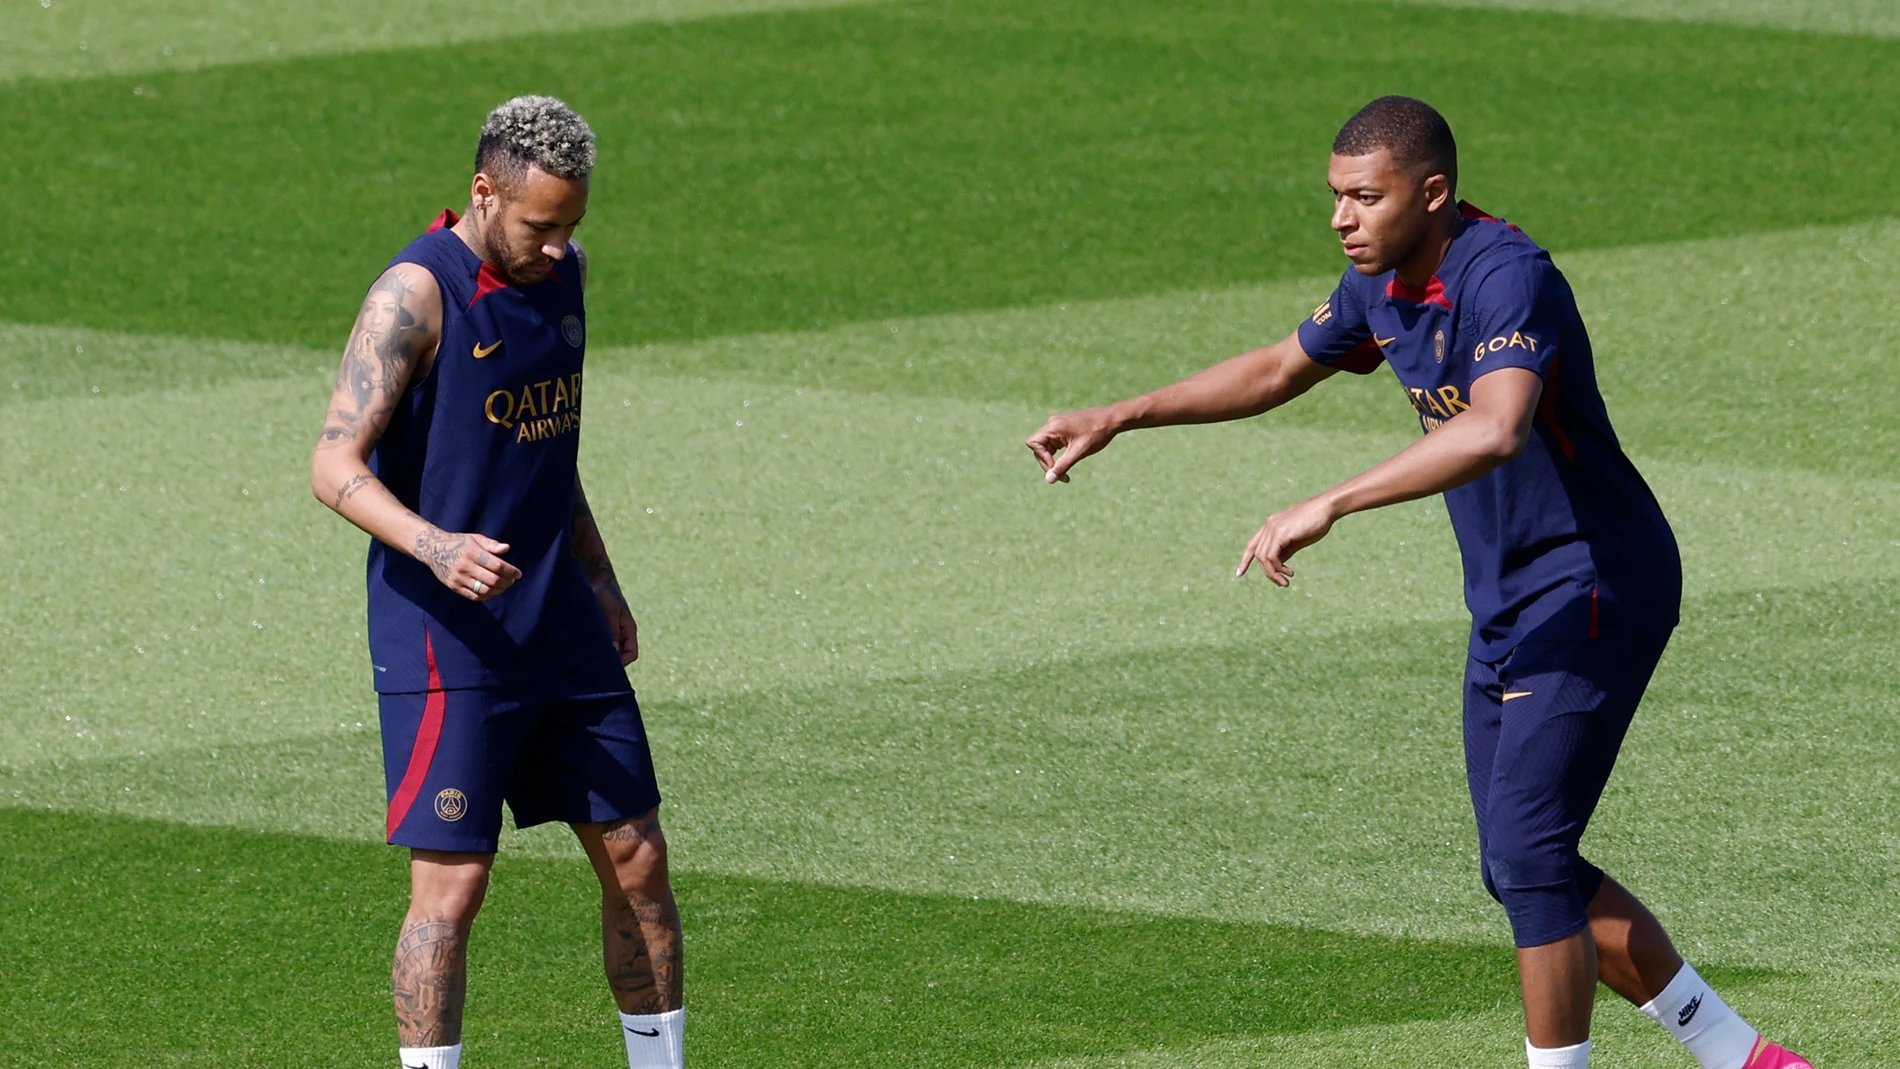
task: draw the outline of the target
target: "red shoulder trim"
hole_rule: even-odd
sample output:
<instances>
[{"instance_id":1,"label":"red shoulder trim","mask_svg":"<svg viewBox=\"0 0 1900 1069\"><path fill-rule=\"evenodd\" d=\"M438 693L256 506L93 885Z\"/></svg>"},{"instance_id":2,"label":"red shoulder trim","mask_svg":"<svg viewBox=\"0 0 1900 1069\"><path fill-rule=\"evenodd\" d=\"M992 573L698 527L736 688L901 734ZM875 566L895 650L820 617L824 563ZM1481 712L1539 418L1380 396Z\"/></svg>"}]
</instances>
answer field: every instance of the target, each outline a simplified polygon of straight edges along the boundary
<instances>
[{"instance_id":1,"label":"red shoulder trim","mask_svg":"<svg viewBox=\"0 0 1900 1069\"><path fill-rule=\"evenodd\" d=\"M1408 286L1395 276L1388 284L1385 296L1422 304L1436 304L1449 310L1454 307L1445 294L1444 285L1438 276L1433 275L1424 288Z\"/></svg>"},{"instance_id":2,"label":"red shoulder trim","mask_svg":"<svg viewBox=\"0 0 1900 1069\"><path fill-rule=\"evenodd\" d=\"M1561 357L1560 353L1553 357L1545 379L1545 385L1538 405L1539 414L1551 431L1565 460L1571 463L1575 463L1575 445L1559 423L1557 399L1558 375Z\"/></svg>"},{"instance_id":3,"label":"red shoulder trim","mask_svg":"<svg viewBox=\"0 0 1900 1069\"><path fill-rule=\"evenodd\" d=\"M452 209L444 209L442 213L428 226L428 232L434 232L455 226L459 221L459 215Z\"/></svg>"},{"instance_id":4,"label":"red shoulder trim","mask_svg":"<svg viewBox=\"0 0 1900 1069\"><path fill-rule=\"evenodd\" d=\"M1381 349L1373 339L1368 338L1334 363L1336 369L1362 375L1369 374L1376 370L1384 361Z\"/></svg>"},{"instance_id":5,"label":"red shoulder trim","mask_svg":"<svg viewBox=\"0 0 1900 1069\"><path fill-rule=\"evenodd\" d=\"M1479 221L1501 223L1520 236L1524 236L1522 230L1515 225L1491 215L1466 201L1461 200L1458 205L1458 209L1462 217L1469 221Z\"/></svg>"},{"instance_id":6,"label":"red shoulder trim","mask_svg":"<svg viewBox=\"0 0 1900 1069\"><path fill-rule=\"evenodd\" d=\"M500 289L508 288L510 284L487 263L483 262L478 272L476 287L473 295L466 306L471 308L486 295Z\"/></svg>"}]
</instances>

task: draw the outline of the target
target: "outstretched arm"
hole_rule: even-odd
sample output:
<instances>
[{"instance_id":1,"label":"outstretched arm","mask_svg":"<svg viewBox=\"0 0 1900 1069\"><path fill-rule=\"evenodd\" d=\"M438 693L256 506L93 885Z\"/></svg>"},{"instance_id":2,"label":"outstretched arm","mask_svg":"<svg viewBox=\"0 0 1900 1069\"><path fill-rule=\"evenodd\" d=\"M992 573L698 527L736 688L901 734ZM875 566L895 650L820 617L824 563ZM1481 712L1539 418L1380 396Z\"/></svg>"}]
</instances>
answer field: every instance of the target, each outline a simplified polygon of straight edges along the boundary
<instances>
[{"instance_id":1,"label":"outstretched arm","mask_svg":"<svg viewBox=\"0 0 1900 1069\"><path fill-rule=\"evenodd\" d=\"M577 474L574 489L574 499L571 531L574 555L594 592L604 614L624 665L639 659L637 625L619 585L603 539Z\"/></svg>"},{"instance_id":2,"label":"outstretched arm","mask_svg":"<svg viewBox=\"0 0 1900 1069\"><path fill-rule=\"evenodd\" d=\"M1295 552L1322 539L1337 520L1353 513L1441 493L1471 481L1518 456L1527 445L1543 384L1537 374L1524 368L1502 368L1472 382L1470 407L1366 472L1272 516L1248 543L1235 574L1243 576L1256 559L1269 579L1284 588L1294 574L1286 562Z\"/></svg>"},{"instance_id":3,"label":"outstretched arm","mask_svg":"<svg viewBox=\"0 0 1900 1069\"><path fill-rule=\"evenodd\" d=\"M1273 345L1236 356L1181 381L1142 396L1106 406L1052 416L1026 443L1041 465L1049 482L1069 481L1068 471L1081 459L1101 450L1121 431L1142 428L1227 421L1253 417L1292 400L1336 371L1307 357L1296 334Z\"/></svg>"},{"instance_id":4,"label":"outstretched arm","mask_svg":"<svg viewBox=\"0 0 1900 1069\"><path fill-rule=\"evenodd\" d=\"M445 586L472 600L483 600L503 591L521 574L499 557L509 547L479 534L442 531L400 502L370 471L366 462L411 383L427 374L440 338L442 315L440 292L432 274L416 264L397 264L378 278L365 298L345 350L322 431L312 457L311 483L314 496L373 537L426 563Z\"/></svg>"}]
</instances>

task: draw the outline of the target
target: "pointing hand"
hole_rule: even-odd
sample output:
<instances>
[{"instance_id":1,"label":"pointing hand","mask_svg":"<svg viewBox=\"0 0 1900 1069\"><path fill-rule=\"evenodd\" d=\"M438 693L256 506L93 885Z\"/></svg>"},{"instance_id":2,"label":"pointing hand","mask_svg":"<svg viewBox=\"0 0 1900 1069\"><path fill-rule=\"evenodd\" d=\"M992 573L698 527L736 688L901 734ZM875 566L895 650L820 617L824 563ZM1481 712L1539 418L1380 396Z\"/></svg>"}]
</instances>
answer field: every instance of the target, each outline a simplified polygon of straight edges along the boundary
<instances>
[{"instance_id":1,"label":"pointing hand","mask_svg":"<svg viewBox=\"0 0 1900 1069\"><path fill-rule=\"evenodd\" d=\"M1050 483L1070 481L1068 472L1079 461L1105 447L1119 430L1108 408L1094 408L1051 416L1043 427L1029 437L1026 443L1045 473L1045 480Z\"/></svg>"}]
</instances>

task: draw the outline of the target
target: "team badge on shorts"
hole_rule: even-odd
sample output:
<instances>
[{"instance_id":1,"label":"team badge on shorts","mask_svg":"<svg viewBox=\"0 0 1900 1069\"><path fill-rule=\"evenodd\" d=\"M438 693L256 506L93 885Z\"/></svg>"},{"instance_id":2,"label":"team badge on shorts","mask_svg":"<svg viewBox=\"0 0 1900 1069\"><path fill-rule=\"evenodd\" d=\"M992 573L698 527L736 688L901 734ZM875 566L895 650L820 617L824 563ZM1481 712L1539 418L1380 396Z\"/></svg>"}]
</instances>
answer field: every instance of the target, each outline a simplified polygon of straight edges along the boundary
<instances>
[{"instance_id":1,"label":"team badge on shorts","mask_svg":"<svg viewBox=\"0 0 1900 1069\"><path fill-rule=\"evenodd\" d=\"M467 812L467 800L464 793L452 787L439 792L434 801L434 809L438 817L447 822L459 821Z\"/></svg>"},{"instance_id":2,"label":"team badge on shorts","mask_svg":"<svg viewBox=\"0 0 1900 1069\"><path fill-rule=\"evenodd\" d=\"M561 324L561 330L564 338L569 345L577 348L581 346L584 338L582 323L576 316L570 315L563 318Z\"/></svg>"}]
</instances>

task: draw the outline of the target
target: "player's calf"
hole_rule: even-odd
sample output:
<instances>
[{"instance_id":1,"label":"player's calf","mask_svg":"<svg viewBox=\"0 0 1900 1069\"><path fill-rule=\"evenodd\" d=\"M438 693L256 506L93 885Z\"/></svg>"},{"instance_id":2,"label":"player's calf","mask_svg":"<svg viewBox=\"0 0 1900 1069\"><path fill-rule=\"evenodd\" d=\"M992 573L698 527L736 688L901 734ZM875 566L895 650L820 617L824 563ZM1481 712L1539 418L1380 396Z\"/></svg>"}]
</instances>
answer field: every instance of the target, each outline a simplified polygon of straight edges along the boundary
<instances>
[{"instance_id":1,"label":"player's calf","mask_svg":"<svg viewBox=\"0 0 1900 1069\"><path fill-rule=\"evenodd\" d=\"M681 922L670 885L664 836L655 811L601 824L576 825L575 829L592 861L603 891L603 966L618 1006L631 1069L679 1069L683 1064L683 1031L684 1025Z\"/></svg>"},{"instance_id":2,"label":"player's calf","mask_svg":"<svg viewBox=\"0 0 1900 1069\"><path fill-rule=\"evenodd\" d=\"M412 881L411 902L396 947L392 969L392 992L401 1046L399 1057L405 1069L459 1069L463 1012L466 987L466 953L469 933L486 891L493 855L413 850L411 866Z\"/></svg>"}]
</instances>

